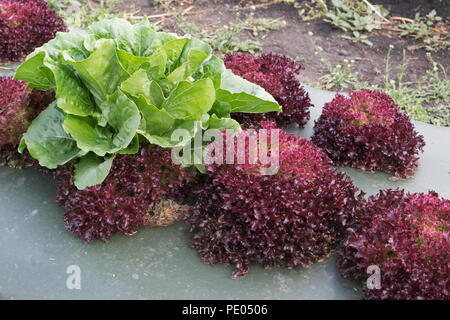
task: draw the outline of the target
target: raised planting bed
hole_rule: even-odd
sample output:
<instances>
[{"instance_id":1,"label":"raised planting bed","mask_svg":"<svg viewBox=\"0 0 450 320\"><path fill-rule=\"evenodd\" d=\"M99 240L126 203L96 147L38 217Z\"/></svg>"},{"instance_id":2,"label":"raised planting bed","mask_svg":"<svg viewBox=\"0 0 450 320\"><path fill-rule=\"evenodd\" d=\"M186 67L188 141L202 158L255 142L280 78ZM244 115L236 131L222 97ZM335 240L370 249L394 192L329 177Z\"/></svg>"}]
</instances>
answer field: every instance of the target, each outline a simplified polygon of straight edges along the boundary
<instances>
[{"instance_id":1,"label":"raised planting bed","mask_svg":"<svg viewBox=\"0 0 450 320\"><path fill-rule=\"evenodd\" d=\"M78 237L65 231L62 216L66 210L55 203L56 185L53 179L33 168L22 170L0 167L0 174L0 224L2 231L0 238L0 297L6 299L46 298L81 299L97 298L152 299L359 299L363 297L360 282L343 279L336 270L336 257L334 253L328 258L306 269L299 268L292 270L277 268L266 270L262 266L250 264L251 271L246 277L234 280L229 278L235 267L218 264L214 266L204 265L197 253L190 245L191 236L183 223L178 223L166 228L152 229L143 227L133 236L114 234L107 245L98 240L87 244ZM450 129L415 122L416 130L424 136L426 144L414 176L408 180L390 181L387 173L375 173L349 168L338 168L349 174L355 185L369 194L376 194L380 189L400 187L410 192L427 192L434 189L441 197L450 198L450 149L444 146L450 139ZM288 131L306 138L312 137L314 121L320 116L323 105L334 97L333 93L306 88L315 107L310 109L311 119L301 131L291 126ZM81 268L81 290L70 290L66 288L67 268L75 264Z\"/></svg>"}]
</instances>

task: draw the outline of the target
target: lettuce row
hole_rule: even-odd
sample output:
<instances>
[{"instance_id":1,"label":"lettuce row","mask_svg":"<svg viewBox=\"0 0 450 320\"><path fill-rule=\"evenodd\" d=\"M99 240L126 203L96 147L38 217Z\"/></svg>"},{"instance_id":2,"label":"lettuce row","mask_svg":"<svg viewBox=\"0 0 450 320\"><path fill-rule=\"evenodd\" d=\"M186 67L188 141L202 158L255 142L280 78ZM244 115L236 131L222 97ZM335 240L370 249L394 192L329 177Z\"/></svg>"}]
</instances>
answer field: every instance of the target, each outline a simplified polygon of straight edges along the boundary
<instances>
[{"instance_id":1,"label":"lettuce row","mask_svg":"<svg viewBox=\"0 0 450 320\"><path fill-rule=\"evenodd\" d=\"M21 153L27 148L30 153L42 166L52 169L79 158L75 168L75 184L80 189L101 183L108 174L116 154L133 154L138 151L140 139L165 148L182 147L191 142L197 131L210 128L221 129L239 129L240 125L229 117L231 112L261 113L281 110L275 99L262 88L226 70L222 60L213 55L211 47L202 41L188 36L180 37L172 33L156 32L145 18L140 24L132 25L123 19L112 19L94 23L83 33L58 33L54 39L34 51L16 71L15 78L28 82L31 88L56 91L56 101L35 119L23 137L19 147ZM171 141L172 131L181 128L187 129L191 134L191 141Z\"/></svg>"}]
</instances>

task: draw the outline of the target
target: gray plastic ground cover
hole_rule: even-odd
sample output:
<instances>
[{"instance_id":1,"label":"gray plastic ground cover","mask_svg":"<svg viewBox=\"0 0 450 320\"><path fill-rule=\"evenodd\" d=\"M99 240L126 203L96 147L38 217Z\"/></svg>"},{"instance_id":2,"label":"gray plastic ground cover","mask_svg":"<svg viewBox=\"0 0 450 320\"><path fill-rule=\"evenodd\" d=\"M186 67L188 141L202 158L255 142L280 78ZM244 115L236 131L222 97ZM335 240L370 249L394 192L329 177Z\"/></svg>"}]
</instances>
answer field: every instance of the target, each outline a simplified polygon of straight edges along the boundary
<instances>
[{"instance_id":1,"label":"gray plastic ground cover","mask_svg":"<svg viewBox=\"0 0 450 320\"><path fill-rule=\"evenodd\" d=\"M223 265L210 266L203 264L195 250L190 247L190 235L182 222L167 228L156 229L142 228L134 236L114 235L108 245L98 241L88 244L65 230L63 219L64 210L55 203L56 190L54 180L32 168L21 171L0 166L0 298L5 299L358 299L362 298L361 285L341 278L335 268L335 255L306 269L289 270L278 268L267 270L253 264L247 277L235 280L228 278L234 267ZM427 144L415 176L407 181L391 182L388 174L380 173L373 174L352 168L338 168L351 176L355 184L369 194L373 194L384 188L403 188L412 192L425 192L433 190L450 199L450 128L444 128L416 122L417 130L424 135ZM315 119L320 115L323 104L333 98L333 93L307 88L315 107L311 110L312 118L302 131L292 127L288 131L306 138L310 137ZM72 265L80 266L81 273L81 289L67 289L67 268Z\"/></svg>"}]
</instances>

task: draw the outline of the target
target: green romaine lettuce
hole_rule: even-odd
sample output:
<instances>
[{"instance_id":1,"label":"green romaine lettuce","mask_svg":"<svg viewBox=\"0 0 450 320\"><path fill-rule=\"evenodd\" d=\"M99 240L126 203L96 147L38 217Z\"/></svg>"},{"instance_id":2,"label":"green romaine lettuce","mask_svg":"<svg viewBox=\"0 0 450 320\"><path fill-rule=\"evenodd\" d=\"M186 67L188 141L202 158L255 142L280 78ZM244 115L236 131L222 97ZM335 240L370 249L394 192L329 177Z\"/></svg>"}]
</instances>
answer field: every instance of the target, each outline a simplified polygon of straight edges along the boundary
<instances>
[{"instance_id":1,"label":"green romaine lettuce","mask_svg":"<svg viewBox=\"0 0 450 320\"><path fill-rule=\"evenodd\" d=\"M146 19L135 25L118 18L93 23L84 33L58 33L55 38L32 53L16 71L15 79L27 81L30 87L42 90L56 89L56 101L37 117L24 135L19 148L22 153L25 148L44 166L52 169L71 161L75 162L75 185L81 189L101 183L108 174L114 157L118 154L133 154L138 151L140 140L166 148L179 148L189 146L196 135L207 129L240 129L240 125L229 117L231 112L246 112L251 113L281 111L281 107L264 89L237 76L225 68L223 61L212 54L211 46L202 41L188 36L180 37L172 33L157 32ZM185 129L190 135L178 142L172 139L177 129ZM201 169L202 165L195 165Z\"/></svg>"}]
</instances>

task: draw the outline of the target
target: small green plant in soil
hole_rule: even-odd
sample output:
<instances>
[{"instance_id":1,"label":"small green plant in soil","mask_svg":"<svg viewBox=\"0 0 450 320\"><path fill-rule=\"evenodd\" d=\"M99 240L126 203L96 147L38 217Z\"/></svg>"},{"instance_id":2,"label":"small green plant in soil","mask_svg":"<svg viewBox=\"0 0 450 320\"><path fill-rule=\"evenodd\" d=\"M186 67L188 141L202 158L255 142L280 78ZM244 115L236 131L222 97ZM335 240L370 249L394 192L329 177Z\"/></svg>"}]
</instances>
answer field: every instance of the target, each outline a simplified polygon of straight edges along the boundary
<instances>
[{"instance_id":1,"label":"small green plant in soil","mask_svg":"<svg viewBox=\"0 0 450 320\"><path fill-rule=\"evenodd\" d=\"M326 0L314 0L310 3L305 1L300 4L300 8L298 11L298 15L305 21L312 20L318 18L322 18L326 15L328 11L328 7L326 3Z\"/></svg>"},{"instance_id":2,"label":"small green plant in soil","mask_svg":"<svg viewBox=\"0 0 450 320\"><path fill-rule=\"evenodd\" d=\"M251 33L255 37L259 36L263 33L278 30L286 25L286 21L281 19L259 18L255 17L253 11L243 19L239 13L236 14L236 18L231 23L212 31L205 30L189 20L181 14L178 8L172 8L160 2L159 4L164 7L167 12L171 12L177 23L177 27L181 32L189 34L195 37L200 38L211 46L215 51L220 53L247 52L254 54L262 51L262 45L260 41L249 38L245 35L246 31Z\"/></svg>"},{"instance_id":3,"label":"small green plant in soil","mask_svg":"<svg viewBox=\"0 0 450 320\"><path fill-rule=\"evenodd\" d=\"M92 23L103 19L117 17L124 17L123 13L115 13L114 11L123 0L111 0L107 1L103 0L98 1L88 0L65 0L61 1L57 0L45 0L51 8L58 12L68 26L78 28L84 28Z\"/></svg>"},{"instance_id":4,"label":"small green plant in soil","mask_svg":"<svg viewBox=\"0 0 450 320\"><path fill-rule=\"evenodd\" d=\"M423 17L418 13L415 14L414 20L397 25L400 29L404 30L401 34L402 37L407 36L411 36L418 40L423 41L424 46L428 51L433 51L439 48L450 48L450 41L445 39L449 37L448 36L447 32L442 33L435 29L436 25L442 21L442 17L438 16L436 10L433 10Z\"/></svg>"},{"instance_id":5,"label":"small green plant in soil","mask_svg":"<svg viewBox=\"0 0 450 320\"><path fill-rule=\"evenodd\" d=\"M243 39L243 34L245 31L249 31L256 37L258 34L278 29L285 25L285 21L263 18L255 18L252 12L245 20L241 19L239 14L236 15L236 20L228 26L226 25L212 32L209 32L199 27L182 16L177 16L178 26L179 29L193 36L202 38L206 42L216 51L221 53L242 52L249 52L253 54L262 51L262 45L260 41L251 39Z\"/></svg>"},{"instance_id":6,"label":"small green plant in soil","mask_svg":"<svg viewBox=\"0 0 450 320\"><path fill-rule=\"evenodd\" d=\"M201 36L214 50L221 53L244 52L248 52L253 54L262 51L262 45L260 41L251 39L241 39L245 30L250 31L255 36L261 33L277 30L284 26L286 24L284 20L275 20L264 18L255 18L252 13L244 20L242 20L238 13L234 22L229 26L225 26L211 33L208 32L191 23L186 20L180 25L191 34L197 37Z\"/></svg>"},{"instance_id":7,"label":"small green plant in soil","mask_svg":"<svg viewBox=\"0 0 450 320\"><path fill-rule=\"evenodd\" d=\"M358 73L352 71L352 70L356 61L344 59L342 65L340 64L333 66L329 60L322 58L321 61L326 64L327 73L319 79L323 86L328 90L338 87L340 88L347 89L351 88L358 80Z\"/></svg>"},{"instance_id":8,"label":"small green plant in soil","mask_svg":"<svg viewBox=\"0 0 450 320\"><path fill-rule=\"evenodd\" d=\"M361 42L372 47L372 43L364 33L369 33L380 27L380 19L381 19L389 14L389 12L381 6L375 6L372 8L362 1L344 0L332 0L332 5L326 12L324 20L347 33L351 33L341 36L344 38L356 42Z\"/></svg>"},{"instance_id":9,"label":"small green plant in soil","mask_svg":"<svg viewBox=\"0 0 450 320\"><path fill-rule=\"evenodd\" d=\"M409 82L404 82L404 76L407 71L408 63L405 50L403 53L403 60L400 66L400 71L397 75L395 80L390 78L391 70L390 54L393 47L390 45L386 59L385 76L384 86L382 90L390 95L400 108L408 112L412 119L442 126L450 126L450 81L448 78L444 67L433 60L430 54L426 55L432 66L420 80L415 85Z\"/></svg>"}]
</instances>

